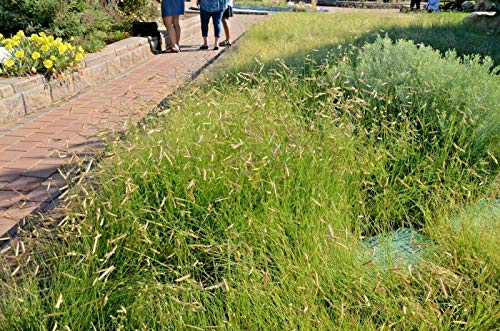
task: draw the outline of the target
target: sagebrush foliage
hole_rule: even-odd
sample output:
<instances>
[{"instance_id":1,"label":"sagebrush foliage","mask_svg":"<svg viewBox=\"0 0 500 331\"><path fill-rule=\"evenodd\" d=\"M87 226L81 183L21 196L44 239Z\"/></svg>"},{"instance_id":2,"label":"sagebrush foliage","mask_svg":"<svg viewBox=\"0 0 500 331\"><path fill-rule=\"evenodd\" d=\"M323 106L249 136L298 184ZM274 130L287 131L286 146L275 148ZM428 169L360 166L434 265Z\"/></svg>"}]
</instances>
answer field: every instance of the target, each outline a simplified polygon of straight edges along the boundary
<instances>
[{"instance_id":1,"label":"sagebrush foliage","mask_svg":"<svg viewBox=\"0 0 500 331\"><path fill-rule=\"evenodd\" d=\"M366 186L368 213L377 226L381 224L423 226L426 214L431 215L434 204L442 204L444 199L450 199L449 203L466 198L480 183L491 181L498 173L497 161L500 156L500 90L499 67L494 67L491 57L467 56L460 60L452 50L442 55L436 50L404 40L394 42L388 38L379 38L374 43L352 50L348 61L329 70L327 79L333 84L344 88L344 101L355 103L360 100L355 110L346 113L359 132L366 132L367 144L375 147L373 157L386 161L367 165ZM396 202L385 198L397 194L405 198ZM383 208L395 203L401 208ZM458 175L461 182L455 182Z\"/></svg>"}]
</instances>

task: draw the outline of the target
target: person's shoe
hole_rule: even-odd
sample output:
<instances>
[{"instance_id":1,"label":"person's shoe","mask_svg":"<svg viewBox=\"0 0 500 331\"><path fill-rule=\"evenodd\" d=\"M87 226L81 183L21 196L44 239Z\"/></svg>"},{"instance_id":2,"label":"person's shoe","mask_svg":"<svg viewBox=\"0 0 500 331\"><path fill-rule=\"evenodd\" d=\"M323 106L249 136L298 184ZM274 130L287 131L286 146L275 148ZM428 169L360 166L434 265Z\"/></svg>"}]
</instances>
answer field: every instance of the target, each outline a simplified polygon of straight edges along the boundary
<instances>
[{"instance_id":1,"label":"person's shoe","mask_svg":"<svg viewBox=\"0 0 500 331\"><path fill-rule=\"evenodd\" d=\"M226 40L225 40L221 42L220 41L219 46L224 47L230 47L232 45L230 41Z\"/></svg>"},{"instance_id":2,"label":"person's shoe","mask_svg":"<svg viewBox=\"0 0 500 331\"><path fill-rule=\"evenodd\" d=\"M178 47L172 48L174 47L168 47L165 51L165 53L176 53L180 52L180 49Z\"/></svg>"},{"instance_id":3,"label":"person's shoe","mask_svg":"<svg viewBox=\"0 0 500 331\"><path fill-rule=\"evenodd\" d=\"M198 48L201 50L208 50L209 46L208 48L208 45L203 45Z\"/></svg>"},{"instance_id":4,"label":"person's shoe","mask_svg":"<svg viewBox=\"0 0 500 331\"><path fill-rule=\"evenodd\" d=\"M220 47L216 46L212 49L215 50L219 50L219 48Z\"/></svg>"}]
</instances>

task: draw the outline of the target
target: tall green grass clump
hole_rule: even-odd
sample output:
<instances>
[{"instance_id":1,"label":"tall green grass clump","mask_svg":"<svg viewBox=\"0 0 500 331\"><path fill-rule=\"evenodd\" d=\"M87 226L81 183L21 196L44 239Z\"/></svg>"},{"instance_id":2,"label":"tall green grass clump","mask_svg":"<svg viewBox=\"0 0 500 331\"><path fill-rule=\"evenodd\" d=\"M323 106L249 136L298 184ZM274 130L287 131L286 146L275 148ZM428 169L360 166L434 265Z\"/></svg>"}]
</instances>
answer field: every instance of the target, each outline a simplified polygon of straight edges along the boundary
<instances>
[{"instance_id":1,"label":"tall green grass clump","mask_svg":"<svg viewBox=\"0 0 500 331\"><path fill-rule=\"evenodd\" d=\"M435 208L445 203L453 205L462 203L467 196L477 196L476 190L482 191L482 183L491 181L497 173L500 150L500 90L499 67L494 67L491 59L478 56L469 56L459 59L454 51L447 51L444 56L434 49L402 40L395 43L388 38L380 39L357 50L351 50L354 54L340 66L335 66L326 74L333 85L342 87L346 101L358 105L346 113L357 130L366 135L366 143L374 153L370 157L380 161L368 163L365 170L365 200L368 204L367 210L377 227L386 224L393 227L404 219L408 220L407 225L422 226L426 215L430 216Z\"/></svg>"},{"instance_id":2,"label":"tall green grass clump","mask_svg":"<svg viewBox=\"0 0 500 331\"><path fill-rule=\"evenodd\" d=\"M259 34L251 34L225 65L231 66L183 91L169 102L162 114L111 144L107 156L84 181L73 189L70 209L53 236L33 247L32 267L1 271L5 291L0 300L0 327L11 330L144 330L220 329L225 330L376 330L386 328L405 330L455 329L494 329L498 323L498 217L483 215L478 223L475 211L463 212L458 208L485 198L499 198L498 135L498 76L486 58L459 60L451 53L444 58L432 49L381 38L364 47L345 46L342 34L340 44L322 44L325 57L318 59L316 50L298 62L304 51L287 52L285 57L274 60L270 53L248 65L248 53L258 50ZM428 239L418 263L408 265L395 260L389 267L378 265L365 244L364 237L403 225L415 227ZM464 76L471 82L460 98L451 95L449 88L457 89ZM283 25L283 38L289 38L287 25ZM289 20L290 29L301 25ZM258 28L273 27L273 21ZM269 42L262 45L269 53Z\"/></svg>"}]
</instances>

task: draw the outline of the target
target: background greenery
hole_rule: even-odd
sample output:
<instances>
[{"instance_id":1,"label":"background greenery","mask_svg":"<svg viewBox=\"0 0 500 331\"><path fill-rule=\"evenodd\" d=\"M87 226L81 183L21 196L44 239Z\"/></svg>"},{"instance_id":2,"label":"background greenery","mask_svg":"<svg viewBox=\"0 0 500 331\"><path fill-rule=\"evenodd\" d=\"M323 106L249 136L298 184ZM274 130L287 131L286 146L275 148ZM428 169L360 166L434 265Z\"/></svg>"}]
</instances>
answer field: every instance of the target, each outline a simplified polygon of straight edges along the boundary
<instances>
[{"instance_id":1,"label":"background greenery","mask_svg":"<svg viewBox=\"0 0 500 331\"><path fill-rule=\"evenodd\" d=\"M52 34L66 39L72 36L76 38L76 42L81 45L88 51L94 51L100 49L107 43L124 38L130 30L130 21L137 19L149 19L158 15L157 3L153 1L139 0L128 1L115 3L115 1L105 0L7 0L0 2L0 32L6 36L14 34L19 30L23 30L28 34L44 31L48 34Z\"/></svg>"},{"instance_id":2,"label":"background greenery","mask_svg":"<svg viewBox=\"0 0 500 331\"><path fill-rule=\"evenodd\" d=\"M9 330L132 330L136 329L173 330L207 329L240 330L375 330L386 328L403 330L494 329L499 324L498 279L499 265L499 218L481 207L481 201L495 202L500 197L499 162L500 82L493 60L472 54L488 55L493 50L465 43L454 54L452 41L474 32L461 27L453 15L321 14L277 14L248 32L231 55L215 72L177 94L160 114L127 133L124 138L110 143L107 155L81 185L73 188L68 212L51 235L42 230L30 245L21 241L10 260L21 264L2 271L4 293L0 301L0 325ZM417 230L428 239L420 262L409 266L396 260L389 267L376 264L363 238L405 226ZM496 45L496 37L476 33L480 45ZM424 44L391 38L393 34ZM23 246L32 252L22 257Z\"/></svg>"}]
</instances>

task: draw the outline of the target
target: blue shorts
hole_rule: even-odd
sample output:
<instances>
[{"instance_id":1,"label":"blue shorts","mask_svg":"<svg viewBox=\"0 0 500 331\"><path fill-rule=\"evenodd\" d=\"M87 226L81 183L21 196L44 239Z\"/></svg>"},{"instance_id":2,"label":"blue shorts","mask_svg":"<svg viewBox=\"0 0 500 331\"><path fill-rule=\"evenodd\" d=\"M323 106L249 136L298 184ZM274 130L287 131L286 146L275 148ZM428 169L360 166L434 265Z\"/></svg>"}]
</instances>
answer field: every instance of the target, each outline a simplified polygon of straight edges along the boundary
<instances>
[{"instance_id":1,"label":"blue shorts","mask_svg":"<svg viewBox=\"0 0 500 331\"><path fill-rule=\"evenodd\" d=\"M161 7L161 9L162 17L183 15L185 10L185 0L162 0Z\"/></svg>"}]
</instances>

